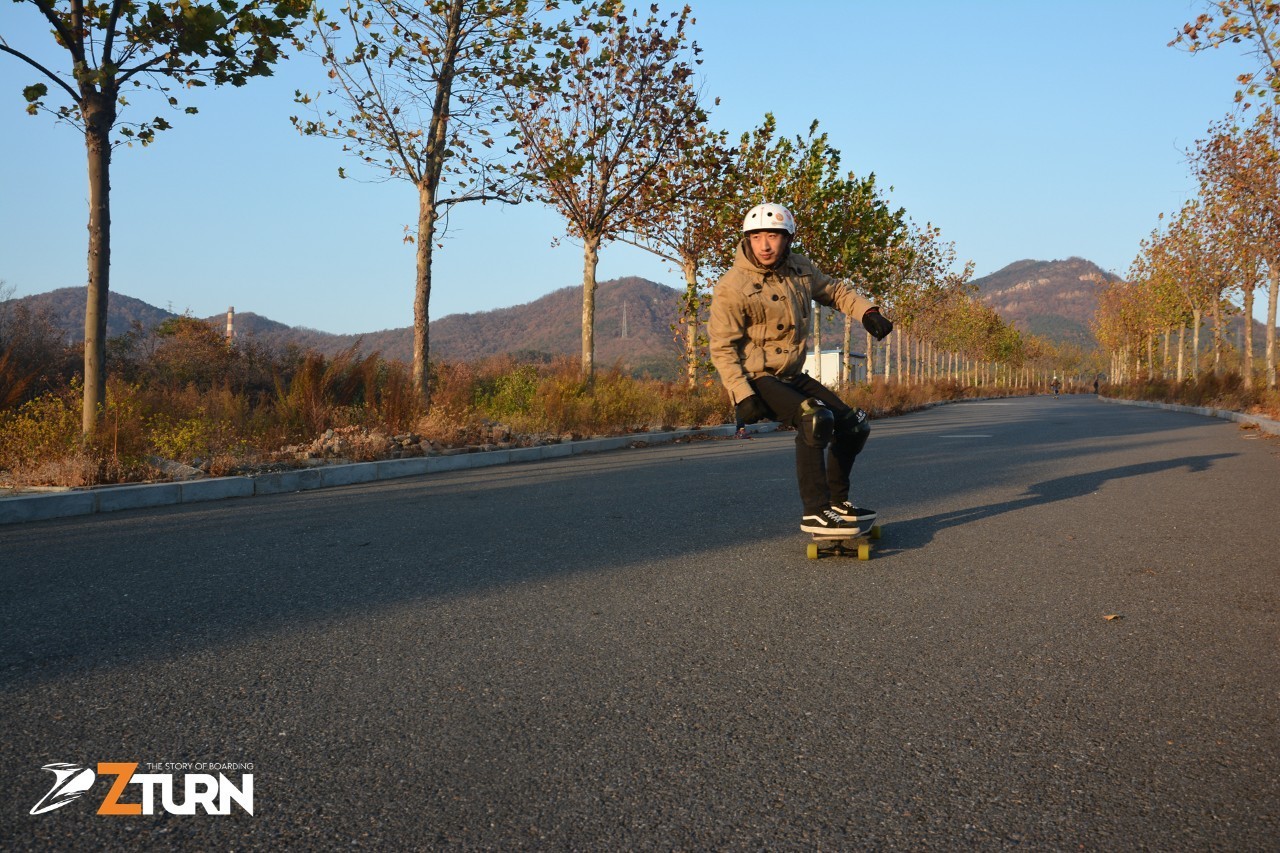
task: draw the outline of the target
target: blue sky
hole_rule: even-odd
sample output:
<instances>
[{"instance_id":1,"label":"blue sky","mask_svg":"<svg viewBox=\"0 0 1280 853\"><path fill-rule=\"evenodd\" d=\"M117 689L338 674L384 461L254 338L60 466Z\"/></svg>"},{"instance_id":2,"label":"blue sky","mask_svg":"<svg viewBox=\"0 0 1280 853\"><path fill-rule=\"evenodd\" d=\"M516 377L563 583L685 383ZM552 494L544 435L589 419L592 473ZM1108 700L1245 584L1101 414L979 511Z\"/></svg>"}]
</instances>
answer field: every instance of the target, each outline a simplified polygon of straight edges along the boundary
<instances>
[{"instance_id":1,"label":"blue sky","mask_svg":"<svg viewBox=\"0 0 1280 853\"><path fill-rule=\"evenodd\" d=\"M721 99L711 122L736 138L773 112L787 135L803 133L815 118L854 173L872 173L914 220L936 223L980 277L1022 258L1049 260L1080 255L1122 276L1160 213L1174 211L1195 191L1185 151L1231 108L1237 73L1252 67L1252 58L1223 50L1192 56L1165 45L1203 6L1191 0L922 0L890 3L865 0L693 0L706 94ZM341 334L410 325L415 258L403 230L416 221L416 194L411 184L340 181L337 168L369 177L331 141L301 137L289 124L294 89L321 89L324 74L306 57L282 64L273 79L199 93L197 117L179 116L154 146L117 149L113 164L112 290L173 310L211 316L233 306L283 322ZM11 56L0 55L0 276L20 296L85 283L87 186L83 139L70 127L25 114L20 90L41 78ZM457 207L444 248L436 253L431 317L513 306L581 281L581 247L564 240L560 216L545 207ZM12 46L64 67L33 6L5 2L0 9L0 33ZM633 274L678 287L681 277L663 262L625 244L602 249L599 280ZM131 114L140 117L162 111L141 93Z\"/></svg>"}]
</instances>

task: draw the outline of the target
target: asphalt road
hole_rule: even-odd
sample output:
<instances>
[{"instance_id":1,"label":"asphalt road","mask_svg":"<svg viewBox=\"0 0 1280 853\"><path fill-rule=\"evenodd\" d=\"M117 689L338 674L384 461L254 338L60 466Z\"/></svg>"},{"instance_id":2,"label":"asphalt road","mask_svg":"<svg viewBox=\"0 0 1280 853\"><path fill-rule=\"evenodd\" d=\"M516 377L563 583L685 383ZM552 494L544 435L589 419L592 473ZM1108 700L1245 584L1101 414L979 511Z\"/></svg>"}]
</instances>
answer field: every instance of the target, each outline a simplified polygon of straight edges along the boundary
<instances>
[{"instance_id":1,"label":"asphalt road","mask_svg":"<svg viewBox=\"0 0 1280 853\"><path fill-rule=\"evenodd\" d=\"M968 402L877 422L856 470L855 501L880 509L886 532L872 560L806 560L789 434L665 446L338 489L0 527L0 762L6 794L0 810L0 849L438 849L950 848L1276 850L1280 827L1280 443L1223 421L1070 397ZM218 762L234 784L252 764L254 813L99 816L111 776L56 812L28 814L55 780L44 764ZM137 804L145 787L134 781L119 799Z\"/></svg>"}]
</instances>

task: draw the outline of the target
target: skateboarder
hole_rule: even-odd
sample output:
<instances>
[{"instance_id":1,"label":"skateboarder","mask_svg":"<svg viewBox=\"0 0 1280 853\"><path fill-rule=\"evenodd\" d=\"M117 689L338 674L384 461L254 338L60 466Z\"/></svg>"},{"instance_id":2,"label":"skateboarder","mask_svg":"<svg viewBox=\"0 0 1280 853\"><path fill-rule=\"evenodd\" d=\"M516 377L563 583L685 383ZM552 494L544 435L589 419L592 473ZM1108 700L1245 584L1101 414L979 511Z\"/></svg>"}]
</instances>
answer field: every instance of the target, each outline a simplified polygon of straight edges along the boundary
<instances>
[{"instance_id":1,"label":"skateboarder","mask_svg":"<svg viewBox=\"0 0 1280 853\"><path fill-rule=\"evenodd\" d=\"M745 215L734 264L714 288L709 325L711 359L735 406L738 421L745 424L771 418L796 428L796 471L803 508L801 531L812 533L856 533L876 519L876 511L858 507L849 500L850 471L870 432L866 413L845 404L834 392L802 372L807 352L813 302L838 309L860 319L867 331L879 340L888 335L894 326L871 302L855 294L850 286L819 271L807 257L789 252L797 228L793 214L780 204L766 203L755 206Z\"/></svg>"}]
</instances>

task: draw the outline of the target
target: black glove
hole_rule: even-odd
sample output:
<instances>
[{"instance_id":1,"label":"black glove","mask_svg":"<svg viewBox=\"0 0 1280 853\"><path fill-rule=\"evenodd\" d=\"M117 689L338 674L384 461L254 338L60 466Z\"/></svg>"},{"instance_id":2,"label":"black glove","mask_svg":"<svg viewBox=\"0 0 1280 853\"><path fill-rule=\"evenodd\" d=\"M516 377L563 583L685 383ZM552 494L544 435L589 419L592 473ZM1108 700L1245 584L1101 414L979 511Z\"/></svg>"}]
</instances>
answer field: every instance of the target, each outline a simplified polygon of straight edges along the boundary
<instances>
[{"instance_id":1,"label":"black glove","mask_svg":"<svg viewBox=\"0 0 1280 853\"><path fill-rule=\"evenodd\" d=\"M881 314L878 307L873 306L864 312L862 319L862 323L867 331L878 340L884 339L893 329L893 323Z\"/></svg>"},{"instance_id":2,"label":"black glove","mask_svg":"<svg viewBox=\"0 0 1280 853\"><path fill-rule=\"evenodd\" d=\"M773 414L763 401L758 394L754 394L735 404L736 419L743 424L751 424L763 420L771 419Z\"/></svg>"}]
</instances>

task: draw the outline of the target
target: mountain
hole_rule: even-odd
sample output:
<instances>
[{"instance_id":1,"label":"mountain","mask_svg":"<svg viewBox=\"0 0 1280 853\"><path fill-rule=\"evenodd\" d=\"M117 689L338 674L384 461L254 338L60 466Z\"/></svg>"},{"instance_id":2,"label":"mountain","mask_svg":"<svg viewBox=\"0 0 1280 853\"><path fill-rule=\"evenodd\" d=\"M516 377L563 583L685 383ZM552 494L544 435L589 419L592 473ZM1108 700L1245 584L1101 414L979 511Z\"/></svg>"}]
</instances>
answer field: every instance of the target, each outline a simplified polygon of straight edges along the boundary
<instances>
[{"instance_id":1,"label":"mountain","mask_svg":"<svg viewBox=\"0 0 1280 853\"><path fill-rule=\"evenodd\" d=\"M1087 260L1073 257L1065 260L1043 261L1019 260L985 277L974 279L978 298L1020 331L1059 343L1069 343L1091 348L1097 345L1090 326L1098 305L1098 296L1104 285L1120 279Z\"/></svg>"},{"instance_id":2,"label":"mountain","mask_svg":"<svg viewBox=\"0 0 1280 853\"><path fill-rule=\"evenodd\" d=\"M523 305L477 313L448 315L430 323L432 357L447 361L468 361L511 352L541 359L581 353L581 285L563 288ZM678 349L671 326L677 314L681 292L639 277L627 277L599 283L596 300L595 349L597 365L608 367L617 363L632 371L667 377L678 375ZM411 326L356 335L333 334L303 327L291 327L252 312L237 312L232 319L237 338L256 340L275 347L294 345L332 355L356 345L364 352L381 352L386 358L411 360L413 335ZM70 343L83 340L84 288L65 288L18 299L35 313L48 315ZM176 314L114 291L109 295L108 337L127 333L135 321L148 330ZM226 315L204 318L221 332L226 327Z\"/></svg>"}]
</instances>

